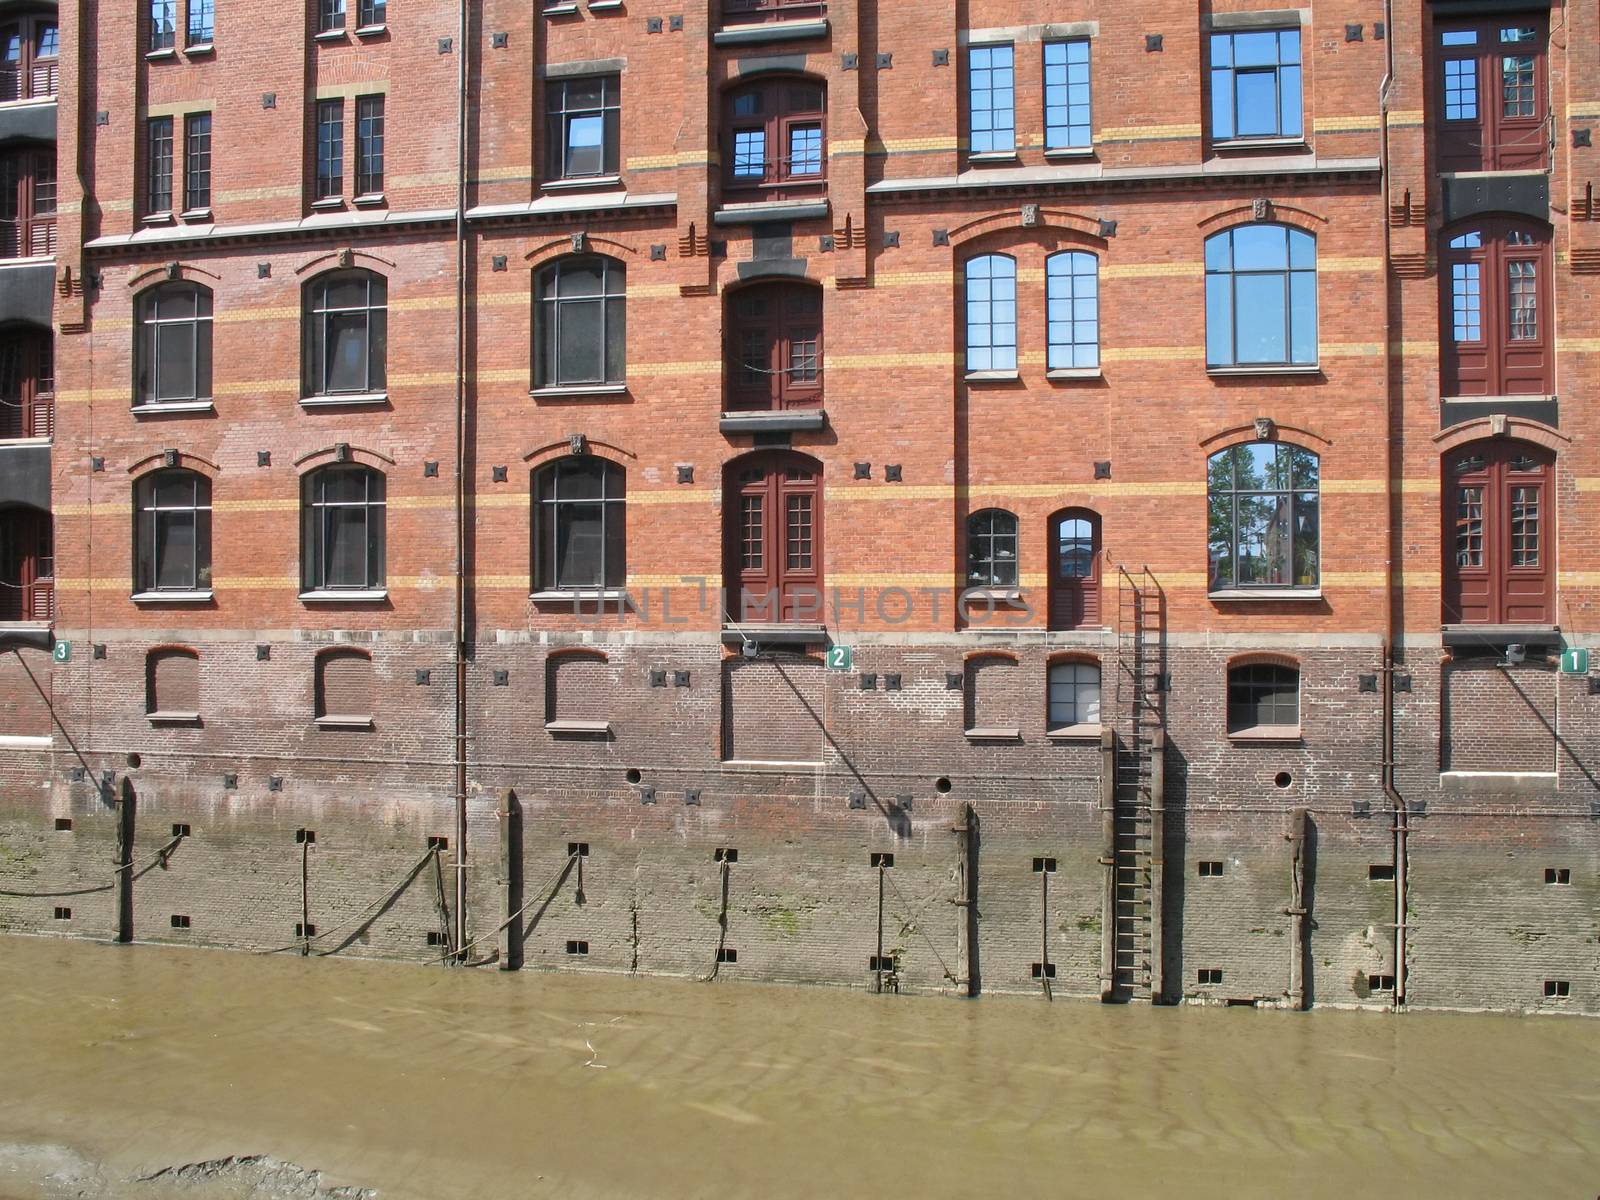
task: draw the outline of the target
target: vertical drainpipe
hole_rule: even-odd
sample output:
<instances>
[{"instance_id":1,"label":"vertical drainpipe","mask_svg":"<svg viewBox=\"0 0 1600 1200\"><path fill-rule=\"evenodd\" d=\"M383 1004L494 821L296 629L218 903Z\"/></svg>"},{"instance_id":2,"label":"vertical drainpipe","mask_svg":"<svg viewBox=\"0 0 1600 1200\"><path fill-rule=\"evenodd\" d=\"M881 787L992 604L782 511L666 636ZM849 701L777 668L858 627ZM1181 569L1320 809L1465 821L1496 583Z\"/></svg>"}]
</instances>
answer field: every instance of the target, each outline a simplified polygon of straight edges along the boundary
<instances>
[{"instance_id":1,"label":"vertical drainpipe","mask_svg":"<svg viewBox=\"0 0 1600 1200\"><path fill-rule=\"evenodd\" d=\"M465 451L466 413L465 356L466 350L466 240L468 95L469 15L468 0L460 0L459 15L457 103L458 107L458 170L455 224L456 276L455 381L455 546L454 632L455 658L454 766L455 786L455 909L453 933L457 953L463 954L467 939L466 900L467 776L465 569L466 516Z\"/></svg>"},{"instance_id":2,"label":"vertical drainpipe","mask_svg":"<svg viewBox=\"0 0 1600 1200\"><path fill-rule=\"evenodd\" d=\"M1395 561L1398 544L1397 498L1394 487L1394 432L1395 404L1392 341L1394 337L1391 289L1392 236L1389 215L1390 199L1389 94L1394 78L1394 30L1391 0L1385 0L1386 44L1386 69L1379 91L1380 113L1380 182L1383 205L1384 255L1385 419L1383 459L1387 512L1383 642L1381 667L1382 687L1382 781L1393 819L1393 847L1395 874L1394 956L1395 988L1394 999L1396 1010L1405 1004L1407 928L1407 845L1408 821L1405 803L1395 784L1396 743L1394 718Z\"/></svg>"}]
</instances>

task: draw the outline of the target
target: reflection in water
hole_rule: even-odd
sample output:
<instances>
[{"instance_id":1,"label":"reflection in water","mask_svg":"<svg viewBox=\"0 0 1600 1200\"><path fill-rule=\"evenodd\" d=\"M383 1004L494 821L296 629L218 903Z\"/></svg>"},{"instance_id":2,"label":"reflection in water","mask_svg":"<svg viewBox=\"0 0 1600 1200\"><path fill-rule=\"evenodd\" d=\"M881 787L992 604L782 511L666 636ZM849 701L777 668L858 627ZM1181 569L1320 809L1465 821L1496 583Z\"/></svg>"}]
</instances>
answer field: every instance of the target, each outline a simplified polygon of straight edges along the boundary
<instances>
[{"instance_id":1,"label":"reflection in water","mask_svg":"<svg viewBox=\"0 0 1600 1200\"><path fill-rule=\"evenodd\" d=\"M1352 1196L1400 1190L1414 1196L1594 1195L1600 1188L1600 1085L1593 1027L1580 1020L1120 1007L993 998L971 1003L765 986L417 967L9 938L0 944L0 1143L73 1147L115 1181L168 1166L246 1154L268 1154L391 1197L736 1197L1049 1195ZM0 1195L17 1185L0 1154Z\"/></svg>"}]
</instances>

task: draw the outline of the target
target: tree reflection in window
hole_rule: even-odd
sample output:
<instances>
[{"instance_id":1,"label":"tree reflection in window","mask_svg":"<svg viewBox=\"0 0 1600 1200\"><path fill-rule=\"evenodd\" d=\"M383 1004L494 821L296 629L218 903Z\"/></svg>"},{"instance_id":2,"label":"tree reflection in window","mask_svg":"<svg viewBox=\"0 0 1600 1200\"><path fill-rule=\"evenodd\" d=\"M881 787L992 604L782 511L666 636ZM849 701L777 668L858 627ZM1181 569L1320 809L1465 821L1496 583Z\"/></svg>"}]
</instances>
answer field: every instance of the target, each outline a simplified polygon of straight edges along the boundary
<instances>
[{"instance_id":1,"label":"tree reflection in window","mask_svg":"<svg viewBox=\"0 0 1600 1200\"><path fill-rule=\"evenodd\" d=\"M1319 461L1314 453L1299 447L1269 441L1233 446L1209 457L1208 484L1210 587L1212 591L1254 588L1314 588L1320 584Z\"/></svg>"}]
</instances>

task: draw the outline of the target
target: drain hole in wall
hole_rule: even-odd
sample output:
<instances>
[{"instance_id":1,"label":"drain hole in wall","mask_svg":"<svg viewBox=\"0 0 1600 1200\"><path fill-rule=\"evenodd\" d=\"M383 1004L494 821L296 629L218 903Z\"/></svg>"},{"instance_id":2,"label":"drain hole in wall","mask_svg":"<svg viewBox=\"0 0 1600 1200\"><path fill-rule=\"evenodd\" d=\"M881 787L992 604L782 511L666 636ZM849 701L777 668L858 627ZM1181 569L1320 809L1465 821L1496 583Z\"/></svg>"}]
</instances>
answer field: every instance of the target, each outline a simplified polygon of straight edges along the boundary
<instances>
[{"instance_id":1,"label":"drain hole in wall","mask_svg":"<svg viewBox=\"0 0 1600 1200\"><path fill-rule=\"evenodd\" d=\"M952 785L948 777L941 776L936 779L934 785L937 792L941 794L947 794L951 791Z\"/></svg>"},{"instance_id":2,"label":"drain hole in wall","mask_svg":"<svg viewBox=\"0 0 1600 1200\"><path fill-rule=\"evenodd\" d=\"M1274 778L1274 785L1280 789L1286 789L1292 785L1293 781L1293 777L1291 773L1284 771L1278 773Z\"/></svg>"},{"instance_id":3,"label":"drain hole in wall","mask_svg":"<svg viewBox=\"0 0 1600 1200\"><path fill-rule=\"evenodd\" d=\"M642 777L641 771L636 768L631 768L627 770L625 778L629 784L637 784L641 781Z\"/></svg>"},{"instance_id":4,"label":"drain hole in wall","mask_svg":"<svg viewBox=\"0 0 1600 1200\"><path fill-rule=\"evenodd\" d=\"M126 763L127 767L136 769L140 767L142 762L141 754L135 752L129 752L126 757Z\"/></svg>"}]
</instances>

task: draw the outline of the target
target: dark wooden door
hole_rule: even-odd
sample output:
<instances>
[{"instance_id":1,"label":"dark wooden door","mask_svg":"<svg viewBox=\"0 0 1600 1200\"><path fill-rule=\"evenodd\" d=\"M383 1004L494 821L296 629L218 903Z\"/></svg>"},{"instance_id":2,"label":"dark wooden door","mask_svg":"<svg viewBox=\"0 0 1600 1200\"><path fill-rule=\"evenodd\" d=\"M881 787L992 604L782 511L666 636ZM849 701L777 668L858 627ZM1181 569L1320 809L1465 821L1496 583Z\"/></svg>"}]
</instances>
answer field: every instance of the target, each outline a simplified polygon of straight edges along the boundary
<instances>
[{"instance_id":1,"label":"dark wooden door","mask_svg":"<svg viewBox=\"0 0 1600 1200\"><path fill-rule=\"evenodd\" d=\"M1542 625L1554 623L1554 569L1552 453L1521 441L1475 443L1448 454L1445 461L1445 560L1442 615L1445 623L1526 624Z\"/></svg>"},{"instance_id":2,"label":"dark wooden door","mask_svg":"<svg viewBox=\"0 0 1600 1200\"><path fill-rule=\"evenodd\" d=\"M821 470L815 461L793 453L773 452L744 457L731 465L725 493L726 569L729 610L735 622L822 623L822 553Z\"/></svg>"},{"instance_id":3,"label":"dark wooden door","mask_svg":"<svg viewBox=\"0 0 1600 1200\"><path fill-rule=\"evenodd\" d=\"M31 621L50 620L53 616L53 562L50 514L27 508L12 508L0 512L0 621Z\"/></svg>"},{"instance_id":4,"label":"dark wooden door","mask_svg":"<svg viewBox=\"0 0 1600 1200\"><path fill-rule=\"evenodd\" d=\"M1546 17L1530 13L1520 13L1490 21L1439 22L1435 27L1434 44L1436 61L1434 106L1439 170L1447 172L1544 169L1548 162Z\"/></svg>"},{"instance_id":5,"label":"dark wooden door","mask_svg":"<svg viewBox=\"0 0 1600 1200\"><path fill-rule=\"evenodd\" d=\"M1441 265L1441 393L1445 396L1544 395L1553 392L1551 264L1549 233L1529 223L1502 218L1486 218L1446 230Z\"/></svg>"},{"instance_id":6,"label":"dark wooden door","mask_svg":"<svg viewBox=\"0 0 1600 1200\"><path fill-rule=\"evenodd\" d=\"M766 410L817 406L822 401L822 291L817 286L774 282L741 289L729 297L729 410Z\"/></svg>"},{"instance_id":7,"label":"dark wooden door","mask_svg":"<svg viewBox=\"0 0 1600 1200\"><path fill-rule=\"evenodd\" d=\"M1068 509L1054 515L1050 522L1049 628L1063 630L1097 626L1103 623L1101 601L1101 527L1099 515L1086 509Z\"/></svg>"}]
</instances>

